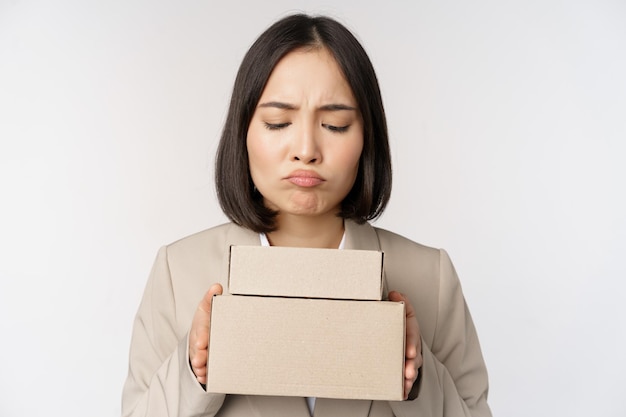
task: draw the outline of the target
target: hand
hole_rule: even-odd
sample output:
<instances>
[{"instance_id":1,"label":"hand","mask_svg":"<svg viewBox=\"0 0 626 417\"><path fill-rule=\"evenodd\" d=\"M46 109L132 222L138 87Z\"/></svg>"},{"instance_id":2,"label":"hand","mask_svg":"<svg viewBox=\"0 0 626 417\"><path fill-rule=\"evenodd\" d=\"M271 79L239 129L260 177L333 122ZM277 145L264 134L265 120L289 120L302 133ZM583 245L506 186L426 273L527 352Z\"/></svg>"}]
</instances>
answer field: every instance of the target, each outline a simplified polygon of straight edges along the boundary
<instances>
[{"instance_id":1,"label":"hand","mask_svg":"<svg viewBox=\"0 0 626 417\"><path fill-rule=\"evenodd\" d=\"M405 359L405 367L404 374L405 378L404 389L404 399L406 400L417 378L419 370L423 362L421 346L421 339L419 327L414 309L406 296L396 291L392 291L387 295L390 301L400 302L401 301L405 303L406 321L406 336Z\"/></svg>"},{"instance_id":2,"label":"hand","mask_svg":"<svg viewBox=\"0 0 626 417\"><path fill-rule=\"evenodd\" d=\"M199 384L206 384L207 378L207 372L208 350L210 329L211 313L211 305L214 294L222 294L224 288L219 284L213 284L200 302L193 318L191 328L189 335L189 352L190 364Z\"/></svg>"}]
</instances>

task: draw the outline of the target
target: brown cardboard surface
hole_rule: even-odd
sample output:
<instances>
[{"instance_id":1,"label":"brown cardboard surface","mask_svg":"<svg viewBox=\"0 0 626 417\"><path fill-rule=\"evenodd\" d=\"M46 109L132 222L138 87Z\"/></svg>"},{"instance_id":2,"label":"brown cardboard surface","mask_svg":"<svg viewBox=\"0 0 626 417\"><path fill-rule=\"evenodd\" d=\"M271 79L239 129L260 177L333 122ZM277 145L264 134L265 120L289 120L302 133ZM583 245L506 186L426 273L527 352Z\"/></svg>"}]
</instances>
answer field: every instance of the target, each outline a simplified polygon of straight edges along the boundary
<instances>
[{"instance_id":1,"label":"brown cardboard surface","mask_svg":"<svg viewBox=\"0 0 626 417\"><path fill-rule=\"evenodd\" d=\"M224 295L213 298L209 353L207 391L217 393L318 397L351 399L402 400L405 335L404 304L385 301L359 301Z\"/></svg>"},{"instance_id":2,"label":"brown cardboard surface","mask_svg":"<svg viewBox=\"0 0 626 417\"><path fill-rule=\"evenodd\" d=\"M229 293L239 295L260 295L294 297L365 300L382 300L382 275L383 253L378 251L275 247L245 246L231 246L229 280Z\"/></svg>"}]
</instances>

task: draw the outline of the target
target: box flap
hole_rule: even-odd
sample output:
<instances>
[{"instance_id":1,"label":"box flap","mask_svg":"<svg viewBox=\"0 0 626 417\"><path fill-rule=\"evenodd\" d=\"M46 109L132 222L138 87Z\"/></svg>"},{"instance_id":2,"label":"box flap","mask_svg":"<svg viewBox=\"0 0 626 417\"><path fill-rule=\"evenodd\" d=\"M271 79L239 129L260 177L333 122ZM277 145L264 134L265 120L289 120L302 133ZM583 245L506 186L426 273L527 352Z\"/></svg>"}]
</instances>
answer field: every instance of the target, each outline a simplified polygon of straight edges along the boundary
<instances>
[{"instance_id":1,"label":"box flap","mask_svg":"<svg viewBox=\"0 0 626 417\"><path fill-rule=\"evenodd\" d=\"M248 246L230 246L229 293L239 295L257 295L316 298L365 300L382 300L382 283L383 253L378 251L305 248Z\"/></svg>"}]
</instances>

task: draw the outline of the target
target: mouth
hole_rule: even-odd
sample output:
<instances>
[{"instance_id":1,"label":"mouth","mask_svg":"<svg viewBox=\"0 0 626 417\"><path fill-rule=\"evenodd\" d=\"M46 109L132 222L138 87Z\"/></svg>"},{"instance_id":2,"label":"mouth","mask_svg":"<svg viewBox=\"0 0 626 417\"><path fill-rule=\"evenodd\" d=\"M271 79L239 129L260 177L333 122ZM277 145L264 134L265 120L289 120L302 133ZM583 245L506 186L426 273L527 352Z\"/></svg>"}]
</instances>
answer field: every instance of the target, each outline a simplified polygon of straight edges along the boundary
<instances>
[{"instance_id":1,"label":"mouth","mask_svg":"<svg viewBox=\"0 0 626 417\"><path fill-rule=\"evenodd\" d=\"M297 186L302 187L314 187L323 183L325 179L315 172L306 170L298 170L289 174L285 179L291 183Z\"/></svg>"}]
</instances>

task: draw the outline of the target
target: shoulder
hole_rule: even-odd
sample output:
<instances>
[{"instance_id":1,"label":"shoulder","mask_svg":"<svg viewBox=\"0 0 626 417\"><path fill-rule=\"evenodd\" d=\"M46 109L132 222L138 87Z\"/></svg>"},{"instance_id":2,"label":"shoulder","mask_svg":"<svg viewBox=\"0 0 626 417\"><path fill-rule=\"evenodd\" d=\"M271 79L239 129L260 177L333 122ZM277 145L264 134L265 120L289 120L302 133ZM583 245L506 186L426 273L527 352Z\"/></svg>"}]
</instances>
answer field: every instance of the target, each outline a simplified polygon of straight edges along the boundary
<instances>
[{"instance_id":1,"label":"shoulder","mask_svg":"<svg viewBox=\"0 0 626 417\"><path fill-rule=\"evenodd\" d=\"M258 234L252 231L231 223L225 223L199 232L180 239L162 248L166 255L167 263L173 276L177 274L182 279L192 276L199 277L212 277L224 280L224 269L227 265L229 249L231 245L250 245L259 244Z\"/></svg>"},{"instance_id":2,"label":"shoulder","mask_svg":"<svg viewBox=\"0 0 626 417\"><path fill-rule=\"evenodd\" d=\"M377 227L373 227L376 232L382 245L384 244L390 246L402 248L406 248L408 250L414 250L428 252L438 252L438 249L427 246L414 241L406 237L391 231Z\"/></svg>"},{"instance_id":3,"label":"shoulder","mask_svg":"<svg viewBox=\"0 0 626 417\"><path fill-rule=\"evenodd\" d=\"M384 262L387 279L390 286L396 285L401 287L412 286L435 288L438 286L438 282L441 270L441 258L444 251L421 244L396 233L380 228L375 228L380 243L380 247L384 254Z\"/></svg>"},{"instance_id":4,"label":"shoulder","mask_svg":"<svg viewBox=\"0 0 626 417\"><path fill-rule=\"evenodd\" d=\"M184 253L205 252L212 248L223 247L232 228L237 226L231 223L224 223L182 238L167 245L166 246L167 251L170 255L175 254L175 255Z\"/></svg>"},{"instance_id":5,"label":"shoulder","mask_svg":"<svg viewBox=\"0 0 626 417\"><path fill-rule=\"evenodd\" d=\"M173 286L178 286L182 289L194 287L193 282L205 286L209 283L223 281L223 267L229 248L229 238L238 227L231 223L225 223L187 236L165 246L161 250L161 256L165 258L165 264L171 277Z\"/></svg>"},{"instance_id":6,"label":"shoulder","mask_svg":"<svg viewBox=\"0 0 626 417\"><path fill-rule=\"evenodd\" d=\"M402 257L404 262L417 261L422 262L427 259L438 262L442 250L421 244L401 235L382 228L373 227L378 237L381 249L386 255L397 257Z\"/></svg>"},{"instance_id":7,"label":"shoulder","mask_svg":"<svg viewBox=\"0 0 626 417\"><path fill-rule=\"evenodd\" d=\"M223 251L231 245L260 245L258 233L232 223L224 223L185 237L166 246L167 250L173 253L201 251Z\"/></svg>"}]
</instances>

